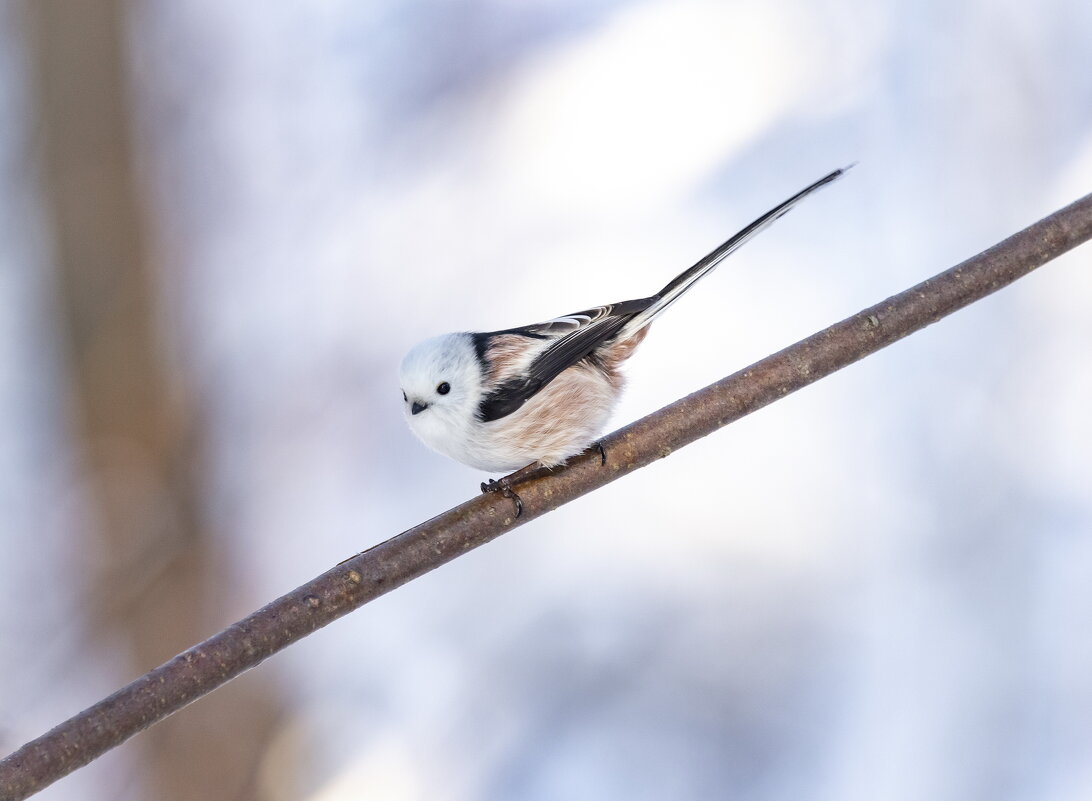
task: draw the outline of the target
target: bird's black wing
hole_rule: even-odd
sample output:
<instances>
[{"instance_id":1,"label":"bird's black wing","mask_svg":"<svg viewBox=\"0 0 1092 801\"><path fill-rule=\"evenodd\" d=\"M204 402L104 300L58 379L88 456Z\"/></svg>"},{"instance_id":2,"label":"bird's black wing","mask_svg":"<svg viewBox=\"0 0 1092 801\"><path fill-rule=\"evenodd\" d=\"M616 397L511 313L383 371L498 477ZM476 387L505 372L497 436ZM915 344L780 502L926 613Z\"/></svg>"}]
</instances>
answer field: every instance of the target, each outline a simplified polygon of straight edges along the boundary
<instances>
[{"instance_id":1,"label":"bird's black wing","mask_svg":"<svg viewBox=\"0 0 1092 801\"><path fill-rule=\"evenodd\" d=\"M524 372L508 378L492 389L482 400L479 409L480 418L486 422L502 418L514 412L566 369L592 354L598 347L615 336L633 316L654 302L654 298L646 298L602 306L524 327L476 335L476 344L480 356L487 354L489 338L504 335L515 335L540 340L551 340L541 350Z\"/></svg>"},{"instance_id":2,"label":"bird's black wing","mask_svg":"<svg viewBox=\"0 0 1092 801\"><path fill-rule=\"evenodd\" d=\"M728 255L786 213L811 193L839 178L846 172L846 168L833 171L758 218L670 282L654 297L603 306L525 327L474 336L479 358L486 359L490 337L502 335L518 335L532 340L547 341L525 371L519 375L508 377L490 391L480 404L480 416L485 421L499 419L515 411L567 368L592 354L601 345L616 336L630 337L647 325Z\"/></svg>"}]
</instances>

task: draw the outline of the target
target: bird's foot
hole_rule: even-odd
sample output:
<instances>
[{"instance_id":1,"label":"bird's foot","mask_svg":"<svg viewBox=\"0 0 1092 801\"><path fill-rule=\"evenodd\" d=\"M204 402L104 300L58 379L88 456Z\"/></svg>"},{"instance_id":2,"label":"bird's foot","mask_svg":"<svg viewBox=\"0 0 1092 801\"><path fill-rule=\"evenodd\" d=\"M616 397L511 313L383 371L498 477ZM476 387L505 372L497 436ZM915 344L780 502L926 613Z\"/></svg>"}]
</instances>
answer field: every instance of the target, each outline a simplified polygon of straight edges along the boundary
<instances>
[{"instance_id":1,"label":"bird's foot","mask_svg":"<svg viewBox=\"0 0 1092 801\"><path fill-rule=\"evenodd\" d=\"M596 441L593 445L598 452L600 456L601 460L601 466L606 466L606 453L603 445L601 441Z\"/></svg>"},{"instance_id":2,"label":"bird's foot","mask_svg":"<svg viewBox=\"0 0 1092 801\"><path fill-rule=\"evenodd\" d=\"M534 462L498 480L491 479L481 484L482 493L499 492L503 497L512 499L516 507L516 517L521 516L523 511L523 502L512 487L523 482L552 472L551 468L545 466L538 462Z\"/></svg>"},{"instance_id":3,"label":"bird's foot","mask_svg":"<svg viewBox=\"0 0 1092 801\"><path fill-rule=\"evenodd\" d=\"M521 517L523 510L523 506L522 501L519 496L512 488L509 482L509 477L505 477L499 480L490 479L486 482L481 483L481 492L485 494L493 492L499 492L502 497L508 498L514 501L516 509L516 518Z\"/></svg>"}]
</instances>

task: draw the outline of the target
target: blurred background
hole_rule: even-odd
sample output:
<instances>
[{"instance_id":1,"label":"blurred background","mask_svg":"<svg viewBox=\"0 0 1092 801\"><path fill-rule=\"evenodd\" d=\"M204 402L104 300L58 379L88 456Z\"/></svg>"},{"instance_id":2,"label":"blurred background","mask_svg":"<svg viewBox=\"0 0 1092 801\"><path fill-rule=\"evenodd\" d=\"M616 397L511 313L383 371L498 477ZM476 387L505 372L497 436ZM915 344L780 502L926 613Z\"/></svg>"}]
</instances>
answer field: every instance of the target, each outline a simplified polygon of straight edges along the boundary
<instances>
[{"instance_id":1,"label":"blurred background","mask_svg":"<svg viewBox=\"0 0 1092 801\"><path fill-rule=\"evenodd\" d=\"M860 165L745 248L658 322L635 360L619 426L970 256L1092 189L1092 6L1086 2L649 0L214 2L210 0L0 0L0 750L6 753L178 652L345 558L471 496L484 476L425 450L404 427L396 366L407 347L435 332L505 328L651 292L755 216L838 165ZM1074 801L1092 796L1092 249L1088 245L993 297L638 473L424 577L322 631L42 793L43 800L308 799L749 799Z\"/></svg>"}]
</instances>

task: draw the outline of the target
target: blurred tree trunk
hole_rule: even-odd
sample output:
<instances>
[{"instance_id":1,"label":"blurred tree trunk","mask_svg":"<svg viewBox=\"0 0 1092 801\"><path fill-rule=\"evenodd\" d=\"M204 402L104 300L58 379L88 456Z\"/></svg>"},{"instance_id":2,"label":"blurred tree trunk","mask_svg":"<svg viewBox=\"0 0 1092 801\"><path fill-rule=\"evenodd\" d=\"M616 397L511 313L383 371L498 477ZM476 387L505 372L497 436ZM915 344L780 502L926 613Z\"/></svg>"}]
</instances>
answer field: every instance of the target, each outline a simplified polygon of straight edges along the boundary
<instances>
[{"instance_id":1,"label":"blurred tree trunk","mask_svg":"<svg viewBox=\"0 0 1092 801\"><path fill-rule=\"evenodd\" d=\"M227 574L204 527L200 496L197 408L184 374L170 367L148 230L148 211L142 206L135 174L125 41L127 4L122 0L25 0L37 95L40 170L52 230L63 341L67 349L72 426L85 462L86 493L96 518L89 521L86 548L97 568L89 588L89 640L127 648L131 676L141 674L219 627L226 616L214 607L226 594ZM258 798L256 770L281 711L267 678L250 676L137 738L129 746L142 770L135 791L143 799L185 800Z\"/></svg>"}]
</instances>

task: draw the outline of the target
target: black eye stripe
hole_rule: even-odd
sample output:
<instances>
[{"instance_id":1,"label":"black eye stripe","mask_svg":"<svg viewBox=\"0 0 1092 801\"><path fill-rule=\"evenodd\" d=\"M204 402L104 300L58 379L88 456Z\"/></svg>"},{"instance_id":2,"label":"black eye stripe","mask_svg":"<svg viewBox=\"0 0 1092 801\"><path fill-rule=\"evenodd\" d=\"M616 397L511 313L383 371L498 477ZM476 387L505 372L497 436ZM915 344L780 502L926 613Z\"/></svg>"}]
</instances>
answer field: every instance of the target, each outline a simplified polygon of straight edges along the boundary
<instances>
[{"instance_id":1,"label":"black eye stripe","mask_svg":"<svg viewBox=\"0 0 1092 801\"><path fill-rule=\"evenodd\" d=\"M403 400L404 402L408 402L408 397L404 390L402 392Z\"/></svg>"},{"instance_id":2,"label":"black eye stripe","mask_svg":"<svg viewBox=\"0 0 1092 801\"><path fill-rule=\"evenodd\" d=\"M445 395L449 393L450 389L450 384L445 381L439 384L436 389L437 393L441 395Z\"/></svg>"}]
</instances>

